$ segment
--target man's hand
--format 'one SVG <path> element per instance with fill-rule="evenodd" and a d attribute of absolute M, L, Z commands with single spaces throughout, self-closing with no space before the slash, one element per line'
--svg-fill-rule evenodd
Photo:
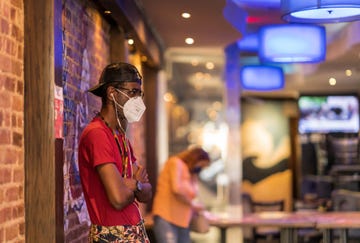
<path fill-rule="evenodd" d="M 148 174 L 145 168 L 141 165 L 135 164 L 134 168 L 133 166 L 134 171 L 134 175 L 133 178 L 141 183 L 142 183 L 142 189 L 141 191 L 137 191 L 136 188 L 136 182 L 135 185 L 135 196 L 138 201 L 144 203 L 150 201 L 152 196 L 152 187 L 150 183 L 149 182 Z"/>
<path fill-rule="evenodd" d="M 147 183 L 149 182 L 148 175 L 148 174 L 145 168 L 141 165 L 137 165 L 137 169 L 134 176 L 134 179 L 141 182 L 142 183 Z"/>

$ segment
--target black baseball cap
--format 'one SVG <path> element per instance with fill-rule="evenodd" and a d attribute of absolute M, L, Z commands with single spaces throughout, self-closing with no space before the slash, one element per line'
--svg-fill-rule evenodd
<path fill-rule="evenodd" d="M 103 70 L 99 80 L 99 83 L 93 87 L 88 90 L 88 92 L 90 92 L 97 96 L 102 96 L 104 88 L 105 88 L 107 83 L 108 84 L 119 82 L 135 82 L 141 84 L 142 82 L 142 77 L 138 71 L 136 67 L 128 63 L 120 62 L 116 63 L 112 63 L 106 66 Z"/>

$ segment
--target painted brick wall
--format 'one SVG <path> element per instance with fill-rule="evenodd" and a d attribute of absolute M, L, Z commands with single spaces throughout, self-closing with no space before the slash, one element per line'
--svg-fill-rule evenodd
<path fill-rule="evenodd" d="M 64 195 L 64 218 L 65 242 L 87 242 L 88 229 L 89 221 L 82 192 L 78 168 L 77 153 L 79 137 L 83 129 L 90 120 L 95 116 L 96 112 L 100 110 L 100 100 L 91 94 L 86 93 L 86 90 L 97 83 L 102 69 L 110 60 L 109 52 L 110 26 L 93 7 L 88 5 L 90 1 L 80 0 L 67 0 L 63 2 L 62 19 L 63 23 L 63 57 L 64 65 L 63 78 L 64 100 Z"/>
<path fill-rule="evenodd" d="M 0 242 L 25 242 L 24 187 L 24 144 L 23 139 L 24 131 L 23 127 L 24 109 L 24 75 L 23 70 L 24 36 L 24 30 L 23 23 L 24 17 L 23 0 L 1 0 L 0 3 Z"/>

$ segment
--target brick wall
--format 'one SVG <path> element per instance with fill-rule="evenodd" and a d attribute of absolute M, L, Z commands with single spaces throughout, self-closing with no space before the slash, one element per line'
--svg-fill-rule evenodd
<path fill-rule="evenodd" d="M 23 52 L 24 44 L 24 40 L 23 36 L 24 32 L 23 22 L 24 16 L 23 1 L 19 0 L 1 0 L 0 3 L 0 242 L 25 242 L 24 189 L 24 148 L 23 137 L 24 133 L 23 124 L 24 113 L 23 109 L 24 95 Z"/>
<path fill-rule="evenodd" d="M 86 125 L 94 116 L 96 111 L 100 111 L 100 100 L 91 94 L 86 93 L 86 90 L 97 83 L 102 69 L 110 60 L 109 52 L 110 26 L 101 16 L 96 9 L 89 5 L 89 1 L 81 0 L 65 0 L 63 6 L 62 15 L 64 51 L 63 56 L 64 67 L 63 76 L 64 100 L 64 194 L 64 218 L 65 242 L 87 242 L 88 228 L 89 221 L 83 196 L 80 181 L 78 169 L 77 152 L 79 137 L 83 129 Z"/>

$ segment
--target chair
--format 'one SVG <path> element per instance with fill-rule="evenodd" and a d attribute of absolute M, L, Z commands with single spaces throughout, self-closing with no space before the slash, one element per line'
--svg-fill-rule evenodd
<path fill-rule="evenodd" d="M 359 211 L 360 209 L 360 192 L 347 190 L 345 189 L 337 189 L 332 192 L 332 196 L 333 208 L 334 211 Z"/>
<path fill-rule="evenodd" d="M 330 135 L 329 140 L 330 142 L 332 155 L 334 156 L 335 164 L 348 165 L 354 164 L 358 164 L 359 160 L 359 138 L 357 137 L 343 137 L 339 138 L 331 136 Z"/>
<path fill-rule="evenodd" d="M 353 191 L 342 189 L 337 189 L 339 190 L 334 190 L 332 194 L 332 198 L 333 210 L 336 211 L 360 211 L 360 192 Z M 360 240 L 360 230 L 358 229 L 349 229 L 348 234 L 351 239 L 356 239 L 358 243 Z M 337 237 L 339 233 L 335 230 L 334 233 L 335 237 Z"/>
<path fill-rule="evenodd" d="M 270 201 L 255 201 L 251 199 L 250 202 L 251 211 L 254 212 L 265 212 L 280 211 L 284 211 L 284 200 Z M 253 237 L 253 241 L 254 243 L 261 239 L 265 239 L 267 241 L 279 240 L 280 238 L 280 229 L 276 227 L 255 227 L 252 229 Z"/>

